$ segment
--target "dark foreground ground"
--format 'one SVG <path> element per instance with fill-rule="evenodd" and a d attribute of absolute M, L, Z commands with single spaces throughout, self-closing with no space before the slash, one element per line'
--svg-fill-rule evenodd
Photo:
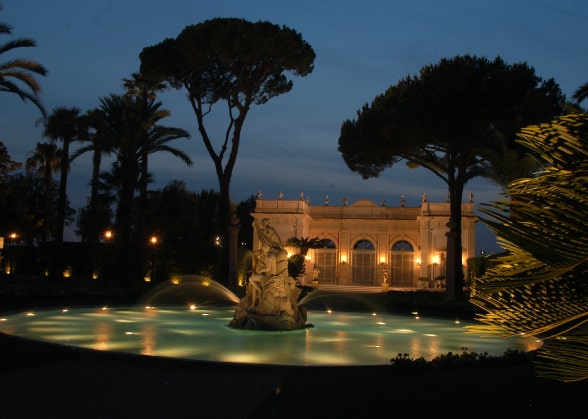
<path fill-rule="evenodd" d="M 523 418 L 541 417 L 564 418 L 586 417 L 587 382 L 564 383 L 536 378 L 531 364 L 485 368 L 442 369 L 429 371 L 394 371 L 388 366 L 366 367 L 296 367 L 220 364 L 100 352 L 42 343 L 0 334 L 0 418 L 312 418 L 384 417 L 391 418 Z M 27 292 L 0 296 L 0 311 L 13 311 L 40 303 L 38 298 Z M 418 308 L 423 312 L 451 315 L 471 313 L 471 308 L 461 304 L 426 304 L 422 299 Z M 388 297 L 399 310 L 411 309 L 407 295 Z M 388 305 L 381 295 L 375 298 L 379 304 Z M 55 302 L 55 298 L 46 296 L 42 301 Z M 87 297 L 77 297 L 87 303 Z"/>

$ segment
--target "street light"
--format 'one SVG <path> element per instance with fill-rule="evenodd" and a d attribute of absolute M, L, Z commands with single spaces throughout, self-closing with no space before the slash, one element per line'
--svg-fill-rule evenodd
<path fill-rule="evenodd" d="M 102 273 L 103 282 L 103 286 L 106 290 L 107 286 L 107 274 L 114 275 L 114 256 L 110 250 L 110 245 L 113 238 L 113 234 L 112 230 L 108 229 L 104 232 L 103 238 L 106 244 L 106 259 L 111 259 L 110 265 L 111 271 L 106 273 L 106 271 Z M 103 266 L 108 265 L 104 259 Z"/>
<path fill-rule="evenodd" d="M 9 235 L 11 246 L 10 244 L 11 250 L 11 255 L 9 273 L 11 280 L 13 277 L 14 266 L 15 252 L 15 246 L 16 240 L 18 236 L 17 233 L 13 232 Z"/>
<path fill-rule="evenodd" d="M 155 252 L 156 246 L 158 243 L 158 237 L 154 235 L 150 237 L 150 242 L 153 248 L 152 247 L 151 267 L 150 281 L 152 286 L 153 286 L 154 280 L 154 274 L 155 256 Z"/>

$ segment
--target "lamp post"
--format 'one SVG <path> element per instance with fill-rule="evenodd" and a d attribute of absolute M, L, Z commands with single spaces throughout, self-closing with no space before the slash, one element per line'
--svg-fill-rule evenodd
<path fill-rule="evenodd" d="M 16 240 L 18 236 L 15 232 L 11 232 L 9 236 L 10 240 L 11 253 L 10 264 L 10 270 L 9 274 L 11 279 L 13 278 L 14 265 L 15 253 L 15 246 Z"/>
<path fill-rule="evenodd" d="M 150 242 L 152 246 L 151 264 L 150 283 L 152 287 L 154 283 L 154 275 L 155 255 L 156 246 L 158 243 L 158 237 L 154 235 L 150 237 Z"/>
<path fill-rule="evenodd" d="M 112 230 L 108 229 L 104 232 L 104 240 L 106 244 L 106 259 L 111 258 L 111 262 L 110 264 L 111 270 L 108 274 L 113 275 L 114 273 L 114 267 L 113 256 L 110 250 L 110 244 L 112 240 L 113 236 Z M 107 271 L 102 273 L 103 281 L 103 286 L 106 290 L 107 286 Z M 103 264 L 105 267 L 106 263 L 104 260 Z"/>

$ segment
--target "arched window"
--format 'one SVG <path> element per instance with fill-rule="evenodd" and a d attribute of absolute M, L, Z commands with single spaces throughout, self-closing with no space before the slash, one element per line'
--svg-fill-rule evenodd
<path fill-rule="evenodd" d="M 351 257 L 351 265 L 352 283 L 360 285 L 375 285 L 376 271 L 375 273 L 376 259 L 376 255 L 375 248 L 372 242 L 368 240 L 362 239 L 354 244 Z"/>
<path fill-rule="evenodd" d="M 314 256 L 314 266 L 319 269 L 319 273 L 318 278 L 321 283 L 337 283 L 337 251 L 335 243 L 331 240 L 326 238 L 320 240 L 319 247 L 314 249 L 313 248 Z"/>
<path fill-rule="evenodd" d="M 355 244 L 354 249 L 357 250 L 375 250 L 374 245 L 368 240 L 360 240 Z"/>
<path fill-rule="evenodd" d="M 336 245 L 335 244 L 332 240 L 328 239 L 320 239 L 319 242 L 319 248 L 323 248 L 336 249 Z"/>
<path fill-rule="evenodd" d="M 404 240 L 402 240 L 395 243 L 392 248 L 393 251 L 413 251 L 413 249 L 412 245 L 408 242 Z"/>
<path fill-rule="evenodd" d="M 401 240 L 394 243 L 391 249 L 390 256 L 390 282 L 393 287 L 415 287 L 415 277 L 414 248 L 407 240 Z"/>

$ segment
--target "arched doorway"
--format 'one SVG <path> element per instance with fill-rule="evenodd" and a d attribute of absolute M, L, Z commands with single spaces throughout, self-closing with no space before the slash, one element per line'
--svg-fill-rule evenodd
<path fill-rule="evenodd" d="M 411 288 L 415 287 L 415 269 L 414 248 L 407 240 L 401 240 L 394 243 L 391 249 L 390 256 L 390 270 L 389 274 L 390 280 L 391 287 L 398 287 Z"/>
<path fill-rule="evenodd" d="M 371 241 L 363 239 L 355 243 L 352 250 L 351 259 L 351 267 L 352 283 L 358 285 L 367 285 L 371 286 L 375 284 L 376 273 L 375 269 L 376 265 L 376 254 L 375 247 Z"/>
<path fill-rule="evenodd" d="M 320 283 L 327 284 L 335 284 L 337 281 L 337 252 L 335 243 L 329 239 L 320 239 L 320 247 L 318 247 L 313 249 L 314 255 L 314 267 L 319 269 L 318 279 Z"/>

